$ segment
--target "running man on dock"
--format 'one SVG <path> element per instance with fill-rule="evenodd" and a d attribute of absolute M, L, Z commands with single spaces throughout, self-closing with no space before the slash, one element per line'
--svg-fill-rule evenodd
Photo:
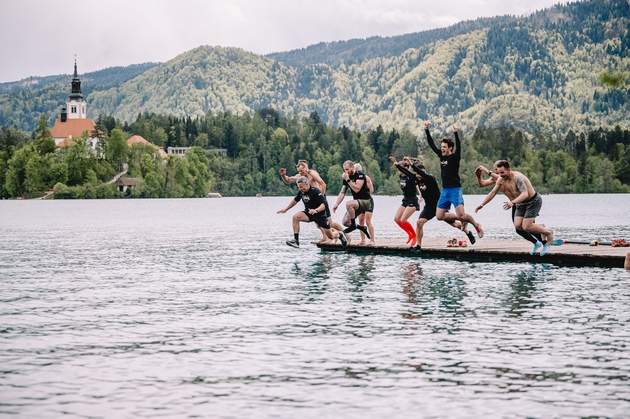
<path fill-rule="evenodd" d="M 303 176 L 307 178 L 311 186 L 319 189 L 324 196 L 326 208 L 326 216 L 330 219 L 331 227 L 339 231 L 343 231 L 343 227 L 339 224 L 332 221 L 331 216 L 332 216 L 326 196 L 327 185 L 318 172 L 314 169 L 309 168 L 307 160 L 298 160 L 296 167 L 298 173 L 293 176 L 287 176 L 286 168 L 280 168 L 279 172 L 281 179 L 285 184 L 289 185 L 297 182 L 297 179 Z M 325 235 L 321 237 L 325 240 Z"/>
<path fill-rule="evenodd" d="M 373 213 L 374 203 L 369 190 L 365 173 L 356 170 L 353 162 L 348 160 L 343 163 L 342 187 L 333 206 L 334 213 L 344 198 L 349 188 L 354 198 L 346 203 L 346 208 L 347 212 L 343 224 L 348 227 L 344 231 L 346 234 L 358 229 L 364 233 L 370 239 L 370 237 L 367 227 L 356 224 L 356 217 L 362 213 Z"/>
<path fill-rule="evenodd" d="M 461 157 L 461 144 L 457 127 L 454 129 L 455 145 L 450 138 L 443 138 L 441 142 L 441 147 L 438 149 L 432 138 L 429 130 L 430 122 L 425 120 L 424 125 L 425 133 L 430 147 L 439 158 L 441 166 L 442 189 L 436 212 L 437 219 L 451 224 L 457 220 L 461 222 L 464 229 L 467 223 L 472 224 L 475 228 L 479 237 L 482 238 L 484 233 L 481 224 L 477 223 L 473 217 L 465 212 L 463 195 L 459 173 L 459 169 Z M 455 214 L 449 213 L 451 205 L 455 208 Z M 474 244 L 474 237 L 470 233 L 471 243 Z"/>
<path fill-rule="evenodd" d="M 533 240 L 533 247 L 530 254 L 535 254 L 541 246 L 540 256 L 546 255 L 553 240 L 553 231 L 545 226 L 534 222 L 539 213 L 542 205 L 542 197 L 536 192 L 528 178 L 520 172 L 511 170 L 508 160 L 500 160 L 495 163 L 495 168 L 497 177 L 494 181 L 495 185 L 475 211 L 479 211 L 496 196 L 497 192 L 503 192 L 508 199 L 503 206 L 505 210 L 512 209 L 513 222 L 517 233 L 529 241 Z M 487 179 L 482 183 L 480 176 L 481 170 L 492 176 L 491 172 L 481 165 L 475 172 L 481 186 L 487 185 L 491 181 Z M 528 232 L 533 238 L 526 237 Z"/>
<path fill-rule="evenodd" d="M 496 166 L 500 161 L 499 159 L 495 164 L 495 172 L 491 171 L 482 165 L 478 166 L 475 170 L 475 175 L 480 186 L 483 187 L 495 186 L 497 181 L 500 177 L 496 172 Z M 535 254 L 546 242 L 539 233 L 531 233 L 520 228 L 515 228 L 516 233 L 533 244 L 530 254 Z M 514 182 L 507 182 L 502 185 L 497 192 L 501 192 L 510 200 L 515 199 L 519 194 L 515 187 L 508 187 L 508 184 L 512 184 Z M 513 224 L 514 222 L 516 211 L 516 206 L 512 206 L 511 216 Z M 483 179 L 482 176 L 483 172 L 490 177 Z M 484 207 L 481 205 L 474 211 L 477 212 Z"/>
<path fill-rule="evenodd" d="M 375 231 L 374 226 L 372 220 L 373 216 L 373 212 L 364 212 L 360 214 L 357 214 L 358 224 L 362 226 L 366 226 L 368 230 L 370 238 L 370 245 L 375 245 Z M 359 163 L 354 163 L 355 171 L 363 172 L 366 177 L 366 181 L 370 194 L 374 194 L 374 186 L 371 177 L 363 171 L 362 165 Z M 361 239 L 359 245 L 365 245 L 365 240 L 367 236 L 360 229 L 360 235 Z"/>
<path fill-rule="evenodd" d="M 305 207 L 304 211 L 295 213 L 292 218 L 292 223 L 294 235 L 294 240 L 286 240 L 286 244 L 292 247 L 299 248 L 299 242 L 300 222 L 315 222 L 324 236 L 324 243 L 326 238 L 331 241 L 338 238 L 345 248 L 347 241 L 344 232 L 335 233 L 332 231 L 329 219 L 326 215 L 325 197 L 318 188 L 311 186 L 307 177 L 301 175 L 296 181 L 299 190 L 297 194 L 289 203 L 285 208 L 277 211 L 278 214 L 285 213 L 294 206 L 301 200 Z"/>

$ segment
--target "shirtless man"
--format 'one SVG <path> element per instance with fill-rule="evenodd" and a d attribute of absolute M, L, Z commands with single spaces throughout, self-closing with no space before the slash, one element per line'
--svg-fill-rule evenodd
<path fill-rule="evenodd" d="M 523 230 L 533 235 L 539 234 L 543 240 L 536 240 L 530 253 L 534 254 L 542 244 L 541 256 L 546 255 L 553 240 L 553 231 L 545 226 L 535 223 L 535 219 L 539 214 L 542 204 L 542 198 L 534 189 L 529 179 L 523 173 L 516 171 L 512 171 L 507 160 L 500 160 L 495 163 L 495 169 L 498 176 L 495 182 L 495 186 L 476 209 L 476 213 L 495 197 L 498 192 L 503 192 L 508 199 L 503 206 L 505 210 L 515 207 L 513 220 L 516 230 Z M 486 168 L 486 173 L 490 172 Z"/>
<path fill-rule="evenodd" d="M 475 174 L 479 185 L 483 187 L 495 186 L 496 182 L 500 177 L 496 172 L 491 171 L 481 164 L 475 169 Z M 529 254 L 535 254 L 546 241 L 539 233 L 531 233 L 522 229 L 515 229 L 516 233 L 533 244 L 533 247 Z M 518 196 L 518 192 L 514 189 L 508 189 L 504 188 L 501 190 L 508 199 L 513 199 Z M 512 221 L 514 222 L 516 210 L 516 206 L 512 206 Z M 489 178 L 483 179 L 481 175 L 484 173 L 489 176 Z M 498 160 L 495 165 L 499 162 Z M 478 208 L 476 212 L 480 209 Z"/>

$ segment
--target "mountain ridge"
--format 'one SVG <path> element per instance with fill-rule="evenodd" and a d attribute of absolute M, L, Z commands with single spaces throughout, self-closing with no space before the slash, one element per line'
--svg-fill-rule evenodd
<path fill-rule="evenodd" d="M 524 17 L 502 16 L 463 22 L 443 28 L 392 37 L 315 44 L 302 49 L 262 56 L 236 48 L 201 46 L 140 72 L 118 84 L 101 89 L 92 89 L 87 97 L 90 114 L 110 114 L 130 122 L 140 111 L 185 116 L 203 115 L 209 112 L 250 112 L 269 106 L 289 116 L 304 117 L 316 111 L 325 122 L 338 126 L 345 125 L 362 130 L 379 125 L 390 128 L 419 130 L 419 119 L 432 119 L 439 126 L 447 126 L 458 120 L 465 128 L 503 124 L 521 129 L 533 137 L 557 138 L 569 129 L 579 130 L 595 126 L 628 126 L 630 96 L 627 89 L 609 89 L 601 85 L 597 77 L 604 71 L 624 71 L 630 67 L 630 5 L 622 0 L 576 2 L 545 9 Z M 0 84 L 0 125 L 13 120 L 16 113 L 22 113 L 21 122 L 27 126 L 26 116 L 57 109 L 64 101 L 53 104 L 51 99 L 35 108 L 12 97 L 38 91 L 28 88 L 7 94 Z M 67 94 L 66 87 L 53 98 Z"/>

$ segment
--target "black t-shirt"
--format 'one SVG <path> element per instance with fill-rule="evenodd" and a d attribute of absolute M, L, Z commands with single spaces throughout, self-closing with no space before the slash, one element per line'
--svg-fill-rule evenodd
<path fill-rule="evenodd" d="M 455 149 L 454 153 L 448 156 L 443 156 L 440 149 L 438 149 L 433 140 L 428 129 L 424 129 L 430 146 L 440 159 L 441 169 L 442 186 L 445 188 L 461 187 L 461 181 L 459 175 L 459 170 L 461 155 L 461 151 L 460 140 L 457 132 L 455 132 Z"/>
<path fill-rule="evenodd" d="M 440 194 L 440 190 L 437 181 L 434 176 L 427 173 L 420 173 L 424 187 L 420 186 L 421 194 L 426 203 L 430 202 L 435 203 L 439 200 Z"/>
<path fill-rule="evenodd" d="M 370 199 L 371 197 L 367 184 L 366 175 L 362 172 L 356 171 L 349 177 L 350 181 L 356 182 L 358 180 L 364 180 L 363 184 L 361 188 L 358 192 L 354 192 L 345 179 L 343 182 L 343 184 L 346 189 L 351 191 L 354 200 L 365 199 Z"/>
<path fill-rule="evenodd" d="M 413 198 L 417 196 L 417 190 L 416 186 L 417 184 L 417 180 L 415 176 L 409 176 L 405 174 L 400 174 L 400 186 L 403 193 L 403 198 Z"/>
<path fill-rule="evenodd" d="M 297 195 L 294 197 L 294 201 L 297 202 L 302 201 L 305 207 L 305 210 L 316 209 L 322 204 L 325 204 L 325 197 L 318 188 L 314 187 L 310 187 L 308 191 L 304 193 L 300 190 L 299 190 Z"/>

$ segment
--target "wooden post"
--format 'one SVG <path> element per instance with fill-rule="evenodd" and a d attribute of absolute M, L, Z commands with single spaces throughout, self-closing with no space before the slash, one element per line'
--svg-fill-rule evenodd
<path fill-rule="evenodd" d="M 630 271 L 630 252 L 626 254 L 624 266 L 625 269 Z"/>

